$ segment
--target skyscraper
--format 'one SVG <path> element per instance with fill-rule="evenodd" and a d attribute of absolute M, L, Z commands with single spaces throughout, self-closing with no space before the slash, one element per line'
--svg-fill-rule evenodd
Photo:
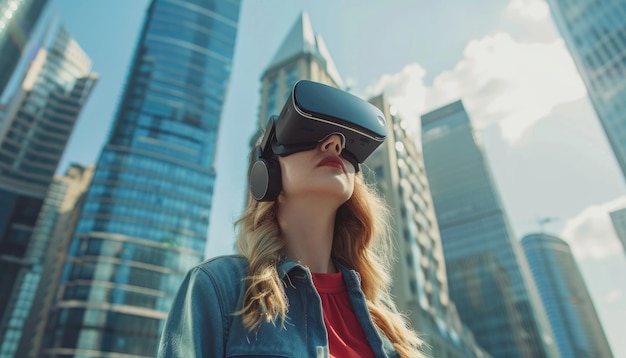
<path fill-rule="evenodd" d="M 427 343 L 430 356 L 455 358 L 468 357 L 490 357 L 476 342 L 472 333 L 461 321 L 454 303 L 450 300 L 442 245 L 421 153 L 403 128 L 401 120 L 390 113 L 390 107 L 384 95 L 380 95 L 369 100 L 384 113 L 387 121 L 387 139 L 366 161 L 362 166 L 366 180 L 375 184 L 391 210 L 393 243 L 396 259 L 394 263 L 392 295 L 400 311 L 407 313 L 410 322 Z"/>
<path fill-rule="evenodd" d="M 558 353 L 555 345 L 551 341 L 552 333 L 543 313 L 539 298 L 520 244 L 514 237 L 479 141 L 461 101 L 457 101 L 422 116 L 422 138 L 424 161 L 442 241 L 451 296 L 458 308 L 462 321 L 472 329 L 479 344 L 496 357 L 557 357 Z M 487 314 L 496 304 L 500 305 L 497 314 Z M 486 315 L 475 315 L 482 310 Z"/>
<path fill-rule="evenodd" d="M 60 159 L 78 116 L 97 80 L 97 75 L 91 72 L 91 61 L 76 42 L 60 25 L 52 36 L 44 40 L 45 46 L 40 48 L 29 67 L 19 89 L 8 104 L 0 133 L 0 253 L 0 318 L 0 338 L 4 338 L 4 334 L 15 321 L 10 319 L 15 314 L 14 310 L 23 287 L 28 282 L 18 278 L 28 277 L 28 272 L 39 263 L 30 256 L 28 251 L 39 212 Z"/>
<path fill-rule="evenodd" d="M 0 0 L 0 55 L 0 96 L 2 95 L 15 69 L 30 38 L 31 33 L 43 9 L 47 3 L 47 0 Z"/>
<path fill-rule="evenodd" d="M 464 320 L 470 324 L 471 329 L 477 339 L 495 355 L 504 357 L 513 356 L 531 356 L 531 350 L 526 347 L 521 334 L 516 334 L 522 331 L 521 315 L 515 310 L 512 284 L 496 257 L 491 252 L 478 255 L 466 257 L 446 263 L 450 285 L 450 293 L 452 297 L 462 297 L 456 305 Z M 500 334 L 492 334 L 496 331 Z"/>
<path fill-rule="evenodd" d="M 14 298 L 9 305 L 19 308 L 12 310 L 12 315 L 5 315 L 8 328 L 0 349 L 0 357 L 38 357 L 37 353 L 41 343 L 41 338 L 47 317 L 46 313 L 49 307 L 59 280 L 62 259 L 66 253 L 73 228 L 75 227 L 77 212 L 80 207 L 80 202 L 87 188 L 93 174 L 93 167 L 87 168 L 77 164 L 71 164 L 63 176 L 55 176 L 50 186 L 31 238 L 25 258 L 30 264 L 27 270 L 22 270 L 18 279 L 22 283 L 19 290 L 14 290 Z M 19 345 L 14 344 L 19 341 Z"/>
<path fill-rule="evenodd" d="M 107 142 L 101 152 L 69 250 L 56 300 L 52 308 L 43 356 L 96 354 L 135 357 L 154 356 L 162 328 L 173 298 L 186 272 L 203 259 L 215 177 L 214 166 L 216 139 L 232 65 L 241 1 L 153 0 L 149 6 L 115 119 Z"/>
<path fill-rule="evenodd" d="M 314 32 L 307 12 L 302 12 L 295 22 L 262 75 L 261 102 L 259 117 L 259 127 L 264 128 L 267 121 L 271 115 L 278 115 L 296 82 L 303 79 L 315 81 L 339 88 L 343 88 L 343 82 L 336 68 L 322 37 Z"/>
<path fill-rule="evenodd" d="M 521 242 L 533 275 L 537 284 L 544 307 L 554 332 L 556 341 L 562 357 L 575 357 L 579 358 L 590 357 L 613 357 L 612 353 L 585 283 L 568 244 L 560 238 L 548 234 L 538 233 L 525 236 Z"/>
<path fill-rule="evenodd" d="M 626 207 L 621 209 L 610 212 L 610 217 L 612 221 L 615 231 L 626 253 Z"/>
<path fill-rule="evenodd" d="M 548 0 L 553 18 L 569 50 L 587 89 L 588 94 L 623 173 L 626 178 L 626 63 L 624 51 L 626 47 L 626 3 L 622 0 L 606 0 L 602 1 L 586 0 L 576 1 L 554 0 Z"/>

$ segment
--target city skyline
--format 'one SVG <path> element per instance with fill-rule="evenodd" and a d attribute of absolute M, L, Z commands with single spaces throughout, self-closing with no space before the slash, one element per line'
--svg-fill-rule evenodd
<path fill-rule="evenodd" d="M 546 4 L 541 1 L 514 1 L 498 4 L 488 3 L 439 5 L 422 2 L 411 4 L 399 1 L 387 5 L 369 4 L 352 13 L 355 1 L 310 3 L 273 1 L 261 3 L 243 2 L 241 28 L 233 68 L 232 86 L 227 96 L 224 117 L 238 120 L 223 121 L 218 140 L 216 193 L 213 207 L 221 207 L 212 215 L 208 247 L 209 256 L 232 251 L 233 221 L 241 209 L 249 135 L 245 123 L 252 123 L 258 116 L 259 94 L 258 78 L 299 12 L 308 11 L 314 27 L 324 37 L 338 67 L 355 93 L 367 97 L 384 89 L 409 126 L 414 126 L 419 114 L 456 97 L 467 98 L 468 111 L 479 123 L 488 157 L 518 238 L 528 232 L 540 230 L 539 219 L 548 216 L 561 219 L 546 227 L 570 242 L 588 282 L 612 345 L 618 344 L 616 327 L 624 320 L 625 285 L 610 274 L 626 268 L 623 255 L 616 256 L 613 249 L 619 243 L 612 232 L 607 212 L 625 202 L 623 180 L 568 55 L 551 22 Z M 95 4 L 79 4 L 65 0 L 52 0 L 51 5 L 61 8 L 60 18 L 71 17 L 67 24 L 72 33 L 79 31 L 94 58 L 94 67 L 102 76 L 58 170 L 62 172 L 69 162 L 77 161 L 87 165 L 93 163 L 112 120 L 123 78 L 128 70 L 130 48 L 134 47 L 146 2 Z M 524 64 L 545 70 L 528 75 L 515 70 Z M 95 15 L 113 14 L 117 20 L 109 25 Z M 106 36 L 88 33 L 91 26 L 100 26 Z M 544 98 L 528 98 L 534 88 Z M 465 16 L 470 12 L 482 14 L 473 20 Z M 110 38 L 120 39 L 114 45 L 108 44 Z M 503 113 L 501 121 L 492 114 Z M 509 113 L 519 113 L 519 117 L 510 117 Z M 128 11 L 116 11 L 123 5 Z M 552 61 L 540 67 L 543 60 Z"/>

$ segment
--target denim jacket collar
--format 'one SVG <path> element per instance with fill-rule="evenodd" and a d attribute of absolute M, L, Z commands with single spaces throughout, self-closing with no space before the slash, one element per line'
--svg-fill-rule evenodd
<path fill-rule="evenodd" d="M 291 273 L 292 270 L 301 270 L 305 272 L 309 270 L 305 265 L 301 264 L 286 256 L 284 256 L 280 261 L 277 268 L 278 275 L 281 280 L 284 280 L 287 275 Z M 344 279 L 351 283 L 356 277 L 356 284 L 360 287 L 360 275 L 357 271 L 348 269 L 337 261 L 333 259 L 333 262 L 336 268 L 342 272 Z"/>

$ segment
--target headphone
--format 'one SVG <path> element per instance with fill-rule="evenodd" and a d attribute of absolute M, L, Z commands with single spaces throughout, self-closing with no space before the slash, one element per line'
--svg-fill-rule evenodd
<path fill-rule="evenodd" d="M 254 198 L 258 201 L 274 201 L 278 196 L 282 189 L 282 181 L 279 161 L 273 156 L 270 158 L 263 158 L 261 147 L 255 147 L 255 158 L 250 171 L 249 180 L 249 188 Z"/>
<path fill-rule="evenodd" d="M 260 144 L 254 148 L 253 159 L 249 174 L 249 189 L 255 200 L 260 201 L 275 201 L 282 189 L 282 180 L 280 166 L 276 156 L 273 152 L 271 140 L 275 140 L 275 133 L 274 118 L 272 117 L 262 140 Z"/>
<path fill-rule="evenodd" d="M 282 180 L 280 164 L 277 158 L 278 155 L 288 155 L 298 151 L 312 149 L 310 144 L 301 145 L 290 148 L 277 143 L 275 124 L 276 116 L 272 116 L 270 119 L 261 143 L 254 148 L 252 161 L 249 173 L 249 189 L 255 200 L 260 201 L 275 201 L 282 189 Z M 352 164 L 355 168 L 355 172 L 359 172 L 360 165 L 357 159 L 351 154 L 342 151 L 342 156 Z M 320 141 L 324 141 L 329 135 L 336 134 L 340 135 L 342 139 L 342 147 L 345 147 L 345 137 L 343 133 L 339 132 L 332 132 Z M 313 143 L 313 148 L 317 145 Z"/>

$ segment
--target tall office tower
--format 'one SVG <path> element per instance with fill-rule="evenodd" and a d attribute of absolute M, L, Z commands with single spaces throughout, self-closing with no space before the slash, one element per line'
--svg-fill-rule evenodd
<path fill-rule="evenodd" d="M 0 55 L 0 96 L 2 95 L 18 64 L 24 50 L 28 42 L 32 31 L 43 9 L 47 3 L 47 0 L 0 0 Z"/>
<path fill-rule="evenodd" d="M 17 302 L 9 300 L 21 290 L 21 283 L 16 279 L 32 269 L 33 263 L 28 255 L 28 249 L 39 212 L 60 159 L 79 114 L 97 80 L 97 75 L 91 72 L 91 60 L 61 25 L 52 36 L 44 41 L 45 46 L 40 49 L 32 61 L 18 91 L 14 94 L 6 112 L 5 122 L 0 130 L 0 254 L 0 315 L 2 322 L 7 322 L 7 317 L 14 315 L 13 308 Z M 4 336 L 7 325 L 1 325 L 0 336 Z"/>
<path fill-rule="evenodd" d="M 553 18 L 571 54 L 586 87 L 589 96 L 623 173 L 626 178 L 626 64 L 624 50 L 626 46 L 626 2 L 622 0 L 607 0 L 603 1 L 585 0 L 578 1 L 548 0 Z"/>
<path fill-rule="evenodd" d="M 610 217 L 612 221 L 615 231 L 626 253 L 626 207 L 621 209 L 610 212 Z"/>
<path fill-rule="evenodd" d="M 343 83 L 331 57 L 321 36 L 314 33 L 307 12 L 302 12 L 290 30 L 262 76 L 261 103 L 259 115 L 259 127 L 264 129 L 267 121 L 271 115 L 278 115 L 287 99 L 294 84 L 299 80 L 305 79 L 323 83 L 338 88 L 343 88 Z"/>
<path fill-rule="evenodd" d="M 476 342 L 471 331 L 461 322 L 455 306 L 449 297 L 446 270 L 441 242 L 429 187 L 425 172 L 421 153 L 417 148 L 413 139 L 408 137 L 399 118 L 391 115 L 389 105 L 384 94 L 369 100 L 384 113 L 387 121 L 387 139 L 366 161 L 362 166 L 366 180 L 375 184 L 391 210 L 393 242 L 396 259 L 394 266 L 392 294 L 400 311 L 407 313 L 412 325 L 424 339 L 430 348 L 429 357 L 490 357 Z"/>
<path fill-rule="evenodd" d="M 5 319 L 1 322 L 0 329 L 5 333 L 0 348 L 0 357 L 37 357 L 36 352 L 43 334 L 42 329 L 46 320 L 46 312 L 49 306 L 60 275 L 60 263 L 71 237 L 71 233 L 75 225 L 78 200 L 86 190 L 93 172 L 93 168 L 87 168 L 73 163 L 68 169 L 65 175 L 54 178 L 50 186 L 35 227 L 25 257 L 29 265 L 21 271 L 17 279 L 19 289 L 13 289 L 13 297 L 9 301 L 10 314 L 5 314 Z"/>
<path fill-rule="evenodd" d="M 216 139 L 232 65 L 241 1 L 153 0 L 149 6 L 110 136 L 99 157 L 72 240 L 47 328 L 42 356 L 107 356 L 142 357 L 155 355 L 163 325 L 175 294 L 187 271 L 203 260 L 215 177 L 214 166 Z"/>
<path fill-rule="evenodd" d="M 521 242 L 533 275 L 540 293 L 542 302 L 554 332 L 556 341 L 562 357 L 613 357 L 610 347 L 580 271 L 568 244 L 560 238 L 542 233 L 525 235 Z"/>
<path fill-rule="evenodd" d="M 422 138 L 424 161 L 442 241 L 451 296 L 457 307 L 462 320 L 473 332 L 480 345 L 495 357 L 558 357 L 558 351 L 553 341 L 550 327 L 543 312 L 539 297 L 519 242 L 515 239 L 480 144 L 461 101 L 457 101 L 422 116 Z"/>

